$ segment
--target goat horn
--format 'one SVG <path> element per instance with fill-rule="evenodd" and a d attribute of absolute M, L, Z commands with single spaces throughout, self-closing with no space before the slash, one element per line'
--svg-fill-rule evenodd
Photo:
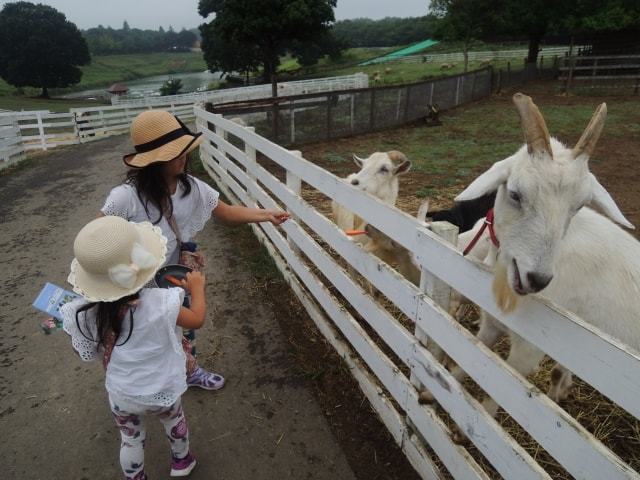
<path fill-rule="evenodd" d="M 408 160 L 406 156 L 401 152 L 399 151 L 394 150 L 387 152 L 388 157 L 393 161 L 396 162 L 403 162 Z"/>
<path fill-rule="evenodd" d="M 549 134 L 543 117 L 539 110 L 530 97 L 517 92 L 513 97 L 513 101 L 519 113 L 522 127 L 529 154 L 538 153 L 546 153 L 551 157 L 553 156 L 551 150 Z"/>
<path fill-rule="evenodd" d="M 365 159 L 363 159 L 359 157 L 355 154 L 353 154 L 353 159 L 360 162 L 364 162 Z"/>
<path fill-rule="evenodd" d="M 607 111 L 606 103 L 603 103 L 598 106 L 585 130 L 571 152 L 575 158 L 585 154 L 589 157 L 592 155 L 602 131 L 606 119 Z"/>

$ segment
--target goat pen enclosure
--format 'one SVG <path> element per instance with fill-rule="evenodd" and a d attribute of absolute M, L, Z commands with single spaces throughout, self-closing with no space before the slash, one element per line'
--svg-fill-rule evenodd
<path fill-rule="evenodd" d="M 209 103 L 207 108 L 213 113 L 218 113 L 228 117 L 239 117 L 256 128 L 256 132 L 282 145 L 297 145 L 392 128 L 429 116 L 432 105 L 442 111 L 489 96 L 492 88 L 492 71 L 489 67 L 463 74 L 426 80 L 410 84 L 361 88 L 282 97 L 217 104 Z"/>
<path fill-rule="evenodd" d="M 636 418 L 640 417 L 640 355 L 572 314 L 537 299 L 526 299 L 516 312 L 506 315 L 498 310 L 491 293 L 491 274 L 483 266 L 463 257 L 456 249 L 414 218 L 344 183 L 341 179 L 242 126 L 196 107 L 196 124 L 203 133 L 201 156 L 206 170 L 232 202 L 269 208 L 286 208 L 294 217 L 278 229 L 267 223 L 252 227 L 319 329 L 344 360 L 369 401 L 422 478 L 507 479 L 576 478 L 605 479 L 640 478 L 639 474 L 587 431 L 581 424 L 482 344 L 445 311 L 450 287 L 456 289 L 518 334 L 547 353 Z M 414 254 L 422 269 L 421 289 L 415 286 L 387 265 L 358 247 L 326 217 L 304 199 L 302 182 L 304 187 L 341 203 Z M 532 440 L 527 446 L 520 445 L 440 363 L 422 346 L 426 335 L 430 337 L 528 433 Z M 376 301 L 344 267 L 345 261 L 387 298 Z M 548 471 L 548 464 L 537 462 L 539 450 L 547 451 L 562 467 L 563 475 Z M 419 384 L 428 387 L 440 406 L 419 404 Z M 472 446 L 457 445 L 450 438 L 453 423 L 470 439 Z M 272 174 L 265 164 L 275 164 L 284 174 Z M 432 225 L 431 229 L 449 232 L 445 225 Z"/>

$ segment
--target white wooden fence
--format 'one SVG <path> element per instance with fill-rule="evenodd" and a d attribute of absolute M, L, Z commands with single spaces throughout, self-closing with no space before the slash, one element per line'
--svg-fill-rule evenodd
<path fill-rule="evenodd" d="M 127 133 L 131 122 L 136 115 L 147 109 L 162 109 L 167 110 L 180 117 L 182 121 L 189 122 L 194 120 L 193 104 L 206 98 L 199 94 L 157 97 L 149 97 L 128 103 L 108 106 L 73 108 L 67 113 L 54 113 L 47 111 L 0 112 L 0 168 L 21 158 L 24 151 L 33 150 L 47 150 L 56 146 L 83 143 L 101 139 L 107 136 Z M 303 92 L 316 92 L 328 90 L 362 88 L 368 86 L 368 77 L 365 73 L 346 76 L 282 83 L 281 95 L 290 95 Z M 231 93 L 226 98 L 234 100 L 267 97 L 271 96 L 271 85 L 260 86 L 218 91 Z M 210 94 L 217 95 L 217 92 L 203 92 L 203 95 Z"/>
<path fill-rule="evenodd" d="M 200 152 L 205 168 L 232 202 L 274 208 L 283 205 L 294 217 L 279 229 L 267 223 L 252 227 L 319 329 L 346 362 L 369 401 L 422 478 L 442 478 L 445 474 L 423 446 L 425 441 L 450 475 L 457 479 L 487 479 L 494 474 L 484 471 L 470 450 L 451 441 L 448 427 L 432 406 L 419 405 L 417 383 L 423 384 L 496 471 L 505 479 L 550 479 L 550 474 L 489 415 L 472 395 L 422 346 L 425 336 L 431 336 L 490 396 L 575 478 L 604 480 L 640 478 L 638 474 L 587 431 L 577 421 L 503 361 L 450 316 L 445 309 L 450 285 L 582 378 L 636 418 L 640 418 L 640 355 L 569 313 L 539 300 L 524 301 L 515 313 L 504 315 L 496 306 L 491 291 L 491 273 L 482 266 L 463 257 L 455 248 L 410 216 L 350 186 L 332 174 L 254 133 L 251 127 L 246 128 L 195 107 L 196 125 L 205 138 Z M 421 289 L 413 285 L 396 272 L 349 240 L 337 226 L 302 198 L 301 182 L 344 205 L 416 255 L 422 269 Z M 396 306 L 413 324 L 407 329 L 389 310 L 372 298 L 328 251 L 336 252 Z M 255 161 L 258 152 L 287 171 L 285 184 Z M 358 314 L 376 334 L 375 342 L 358 321 Z M 329 288 L 331 283 L 349 305 L 342 303 Z M 431 224 L 433 230 L 447 231 L 446 225 Z M 244 143 L 244 150 L 233 146 Z"/>
<path fill-rule="evenodd" d="M 0 170 L 22 159 L 25 150 L 23 146 L 19 127 L 13 118 L 5 117 L 0 116 Z"/>
<path fill-rule="evenodd" d="M 517 49 L 513 50 L 487 51 L 472 51 L 468 52 L 469 61 L 475 61 L 523 58 L 527 57 L 528 53 L 528 49 Z M 464 61 L 464 52 L 453 52 L 455 53 L 432 54 L 424 53 L 426 54 L 408 56 L 397 59 L 397 61 L 409 63 L 417 63 L 425 61 L 432 62 L 441 62 Z M 559 47 L 544 47 L 540 49 L 539 56 L 544 56 L 550 58 L 554 56 L 563 56 L 569 53 L 571 47 L 567 46 L 561 46 Z M 582 46 L 574 46 L 572 51 L 577 51 Z"/>
<path fill-rule="evenodd" d="M 144 106 L 171 103 L 180 103 L 178 104 L 205 102 L 223 103 L 235 101 L 243 101 L 255 99 L 268 98 L 272 96 L 272 84 L 259 85 L 175 95 L 171 96 L 148 96 L 141 98 L 137 98 L 129 96 L 113 96 L 111 103 L 115 105 L 126 104 L 132 106 Z M 361 73 L 356 73 L 351 75 L 285 82 L 278 83 L 278 96 L 286 96 L 331 91 L 335 91 L 368 87 L 368 75 Z"/>

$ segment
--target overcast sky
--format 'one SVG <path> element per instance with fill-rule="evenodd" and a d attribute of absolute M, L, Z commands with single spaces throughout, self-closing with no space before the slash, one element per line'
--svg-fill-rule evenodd
<path fill-rule="evenodd" d="M 80 28 L 85 29 L 99 25 L 120 28 L 126 19 L 132 28 L 156 29 L 160 26 L 167 28 L 170 24 L 177 30 L 196 27 L 204 21 L 197 13 L 198 0 L 34 0 L 29 0 L 35 3 L 41 3 L 49 5 L 64 13 L 66 17 Z M 336 20 L 361 17 L 377 19 L 389 16 L 404 17 L 425 15 L 427 8 L 428 0 L 338 0 L 336 11 Z M 10 2 L 0 0 L 0 6 Z"/>

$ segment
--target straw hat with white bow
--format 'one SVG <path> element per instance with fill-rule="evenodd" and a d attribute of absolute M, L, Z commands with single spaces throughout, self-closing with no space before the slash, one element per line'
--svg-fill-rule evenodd
<path fill-rule="evenodd" d="M 79 232 L 74 243 L 74 258 L 68 280 L 74 291 L 90 301 L 114 301 L 137 292 L 152 279 L 157 270 L 164 264 L 167 250 L 167 242 L 160 229 L 147 222 L 137 223 L 129 222 L 120 217 L 112 216 L 105 216 L 92 221 Z"/>

